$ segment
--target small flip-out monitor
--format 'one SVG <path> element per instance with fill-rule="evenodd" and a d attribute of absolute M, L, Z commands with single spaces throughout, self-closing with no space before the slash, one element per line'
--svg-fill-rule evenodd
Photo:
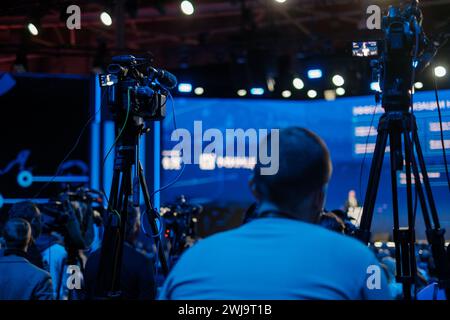
<path fill-rule="evenodd" d="M 352 55 L 356 57 L 368 57 L 377 56 L 378 54 L 378 49 L 377 42 L 375 41 L 368 41 L 366 42 L 353 42 L 352 47 Z"/>

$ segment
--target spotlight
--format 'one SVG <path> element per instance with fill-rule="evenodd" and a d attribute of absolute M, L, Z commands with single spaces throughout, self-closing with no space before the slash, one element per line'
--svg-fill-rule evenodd
<path fill-rule="evenodd" d="M 332 77 L 332 81 L 335 86 L 339 87 L 343 85 L 345 81 L 344 82 L 344 78 L 340 75 L 337 74 Z"/>
<path fill-rule="evenodd" d="M 317 91 L 313 90 L 309 90 L 307 93 L 307 96 L 312 99 L 317 97 Z"/>
<path fill-rule="evenodd" d="M 27 26 L 28 31 L 34 36 L 37 36 L 39 33 L 38 29 L 36 25 L 32 23 L 29 23 Z"/>
<path fill-rule="evenodd" d="M 107 26 L 111 26 L 112 24 L 112 19 L 110 15 L 110 14 L 105 11 L 103 11 L 100 15 L 100 19 L 103 24 Z"/>
<path fill-rule="evenodd" d="M 417 82 L 414 84 L 414 88 L 417 89 L 422 89 L 423 87 L 423 83 L 421 82 Z"/>
<path fill-rule="evenodd" d="M 241 97 L 245 96 L 247 95 L 247 91 L 244 89 L 240 89 L 237 91 L 237 95 Z"/>
<path fill-rule="evenodd" d="M 197 95 L 202 95 L 204 92 L 204 88 L 202 87 L 197 87 L 196 89 L 195 87 L 194 93 Z"/>
<path fill-rule="evenodd" d="M 434 68 L 434 72 L 435 76 L 440 78 L 445 76 L 447 72 L 445 67 L 441 66 L 438 66 Z"/>
<path fill-rule="evenodd" d="M 273 92 L 275 90 L 275 86 L 276 82 L 274 78 L 273 77 L 269 77 L 266 82 L 267 82 L 267 87 L 270 92 Z"/>
<path fill-rule="evenodd" d="M 293 83 L 294 88 L 298 89 L 299 90 L 303 89 L 304 87 L 304 82 L 299 78 L 294 78 L 292 83 Z"/>
<path fill-rule="evenodd" d="M 188 93 L 192 92 L 192 85 L 189 83 L 179 83 L 178 86 L 178 91 L 184 93 Z"/>
<path fill-rule="evenodd" d="M 322 70 L 320 69 L 310 69 L 312 70 L 308 70 L 307 74 L 309 79 L 317 79 L 322 77 Z"/>
<path fill-rule="evenodd" d="M 264 93 L 264 89 L 262 88 L 257 87 L 259 88 L 251 88 L 250 93 L 253 95 L 263 95 Z"/>
<path fill-rule="evenodd" d="M 374 246 L 378 248 L 381 248 L 383 244 L 382 242 L 376 241 L 375 243 L 374 241 Z"/>
<path fill-rule="evenodd" d="M 343 96 L 345 93 L 345 89 L 341 87 L 340 87 L 336 89 L 336 94 L 339 96 Z"/>
<path fill-rule="evenodd" d="M 181 2 L 180 7 L 182 12 L 186 15 L 192 15 L 194 12 L 194 8 L 193 4 L 189 1 L 185 0 Z"/>
<path fill-rule="evenodd" d="M 285 0 L 275 0 L 275 2 L 280 3 L 284 3 L 287 1 Z"/>
<path fill-rule="evenodd" d="M 379 82 L 372 82 L 370 85 L 370 89 L 374 91 L 381 92 L 381 90 Z"/>
<path fill-rule="evenodd" d="M 291 97 L 292 94 L 290 90 L 283 90 L 281 94 L 283 98 L 287 98 Z"/>
<path fill-rule="evenodd" d="M 335 90 L 324 90 L 324 97 L 326 101 L 334 101 L 336 98 L 336 94 Z"/>

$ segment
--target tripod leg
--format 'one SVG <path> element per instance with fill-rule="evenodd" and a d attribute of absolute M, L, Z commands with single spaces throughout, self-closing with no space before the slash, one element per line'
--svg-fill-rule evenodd
<path fill-rule="evenodd" d="M 414 177 L 416 189 L 417 191 L 419 200 L 421 205 L 421 209 L 423 214 L 424 222 L 425 225 L 427 230 L 432 228 L 431 227 L 431 223 L 427 204 L 424 191 L 423 188 L 420 174 L 418 168 L 417 162 L 415 158 L 414 152 L 412 150 L 411 155 L 411 165 Z M 411 142 L 409 135 L 408 135 L 404 137 L 406 138 L 405 143 L 407 145 L 412 145 Z M 413 219 L 415 220 L 415 213 Z"/>
<path fill-rule="evenodd" d="M 168 263 L 165 255 L 163 245 L 162 247 L 161 235 L 158 235 L 159 232 L 155 217 L 149 216 L 148 220 L 150 224 L 153 237 L 156 247 L 158 251 L 158 256 L 161 266 L 164 275 L 167 275 L 169 270 Z M 153 208 L 151 204 L 150 196 L 147 184 L 143 173 L 143 169 L 141 163 L 138 163 L 139 167 L 139 178 L 140 184 L 142 188 L 144 199 L 146 206 L 148 212 L 153 212 Z"/>
<path fill-rule="evenodd" d="M 118 201 L 117 196 L 119 188 L 122 189 L 120 178 L 121 174 L 121 169 L 115 169 L 113 175 L 111 190 L 108 207 L 107 218 L 105 222 L 105 229 L 102 242 L 101 253 L 99 267 L 100 272 L 97 275 L 97 281 L 95 289 L 95 293 L 96 297 L 101 298 L 107 297 L 108 292 L 111 291 L 112 283 L 112 274 L 111 266 L 114 260 L 113 254 L 115 249 L 117 246 L 117 240 L 119 236 L 120 224 L 120 220 L 117 213 L 119 212 Z"/>
<path fill-rule="evenodd" d="M 120 170 L 116 169 L 115 169 L 113 173 L 113 176 L 111 186 L 110 195 L 109 199 L 108 208 L 117 208 L 117 195 L 120 178 L 120 174 L 121 174 Z"/>
<path fill-rule="evenodd" d="M 119 194 L 124 195 L 119 199 L 120 209 L 120 222 L 119 233 L 117 242 L 116 247 L 113 268 L 113 278 L 112 276 L 113 285 L 112 292 L 114 293 L 120 291 L 120 277 L 122 261 L 123 251 L 123 245 L 125 238 L 126 227 L 128 215 L 128 205 L 129 197 L 131 193 L 131 166 L 122 174 L 122 182 L 121 186 L 122 192 Z"/>
<path fill-rule="evenodd" d="M 420 143 L 417 133 L 417 129 L 413 129 L 412 138 L 416 148 L 417 155 L 418 161 L 423 178 L 423 181 L 428 200 L 428 204 L 429 204 L 434 226 L 436 229 L 440 229 L 440 225 L 436 207 L 434 199 L 432 192 L 430 183 L 425 163 Z"/>
<path fill-rule="evenodd" d="M 385 125 L 380 122 L 377 139 L 370 171 L 368 183 L 361 220 L 360 227 L 356 234 L 358 238 L 366 244 L 370 241 L 370 231 L 373 214 L 380 177 L 388 135 L 386 129 L 381 127 Z"/>
<path fill-rule="evenodd" d="M 450 262 L 447 256 L 445 245 L 445 229 L 441 229 L 439 219 L 436 208 L 426 167 L 417 132 L 414 127 L 413 134 L 413 141 L 416 147 L 417 154 L 419 165 L 421 169 L 424 184 L 427 195 L 434 227 L 430 223 L 426 224 L 426 232 L 428 241 L 431 246 L 433 257 L 435 264 L 438 278 L 440 282 L 440 287 L 445 289 L 447 299 L 450 300 Z M 424 219 L 430 220 L 428 216 L 426 218 L 424 213 Z"/>
<path fill-rule="evenodd" d="M 408 125 L 404 123 L 403 128 L 405 156 L 406 189 L 407 195 L 407 204 L 408 226 L 407 228 L 402 228 L 397 231 L 398 232 L 396 242 L 396 251 L 400 250 L 401 257 L 402 261 L 401 272 L 399 275 L 402 282 L 405 299 L 409 300 L 412 299 L 412 289 L 416 279 L 417 270 L 415 256 L 415 232 L 413 208 L 412 187 L 411 171 L 412 157 L 411 143 L 408 143 L 409 135 Z"/>
<path fill-rule="evenodd" d="M 392 198 L 393 212 L 393 230 L 394 240 L 396 244 L 396 247 L 398 247 L 399 237 L 399 233 L 398 231 L 400 228 L 399 216 L 398 201 L 397 171 L 401 168 L 403 161 L 401 154 L 401 135 L 397 132 L 390 132 L 390 163 L 391 185 Z M 399 275 L 402 273 L 401 255 L 401 250 L 395 250 L 396 274 Z M 400 154 L 398 153 L 400 150 Z"/>

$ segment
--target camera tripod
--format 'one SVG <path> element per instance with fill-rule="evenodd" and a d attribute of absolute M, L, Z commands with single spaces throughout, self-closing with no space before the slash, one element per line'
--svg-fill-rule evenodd
<path fill-rule="evenodd" d="M 373 157 L 359 230 L 355 235 L 366 244 L 369 243 L 371 234 L 370 230 L 386 147 L 388 138 L 390 142 L 390 166 L 393 208 L 393 234 L 395 245 L 396 271 L 396 280 L 403 284 L 404 299 L 413 299 L 413 290 L 417 273 L 415 254 L 415 209 L 413 203 L 413 193 L 412 188 L 414 182 L 423 217 L 427 239 L 431 247 L 437 274 L 441 287 L 446 288 L 447 297 L 449 297 L 450 264 L 446 257 L 444 236 L 445 230 L 441 228 L 422 151 L 418 135 L 415 116 L 407 111 L 387 111 L 381 116 L 378 127 L 378 134 Z M 407 226 L 401 228 L 399 215 L 397 181 L 397 172 L 403 170 L 405 167 L 406 179 L 407 217 Z"/>
<path fill-rule="evenodd" d="M 123 245 L 126 235 L 125 234 L 130 197 L 133 196 L 133 206 L 139 206 L 139 196 L 140 188 L 142 188 L 147 213 L 153 237 L 157 250 L 157 256 L 163 272 L 166 276 L 168 272 L 168 266 L 160 236 L 157 222 L 158 216 L 152 205 L 142 166 L 139 160 L 139 144 L 140 136 L 148 131 L 144 126 L 144 122 L 142 117 L 134 116 L 125 117 L 126 121 L 119 135 L 115 153 L 114 170 L 108 207 L 109 216 L 105 226 L 105 232 L 101 251 L 100 266 L 97 280 L 96 291 L 96 296 L 100 298 L 120 298 L 121 294 L 120 289 L 120 277 L 122 261 Z M 135 174 L 133 178 L 133 165 L 135 170 Z"/>

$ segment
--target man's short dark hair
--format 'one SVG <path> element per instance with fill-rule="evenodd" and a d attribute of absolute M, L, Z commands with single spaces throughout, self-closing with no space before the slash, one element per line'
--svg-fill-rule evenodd
<path fill-rule="evenodd" d="M 314 133 L 306 129 L 297 127 L 290 127 L 279 131 L 279 169 L 277 173 L 273 175 L 261 175 L 261 162 L 256 164 L 254 172 L 254 181 L 257 192 L 266 200 L 278 205 L 289 204 L 301 199 L 322 188 L 327 184 L 330 178 L 332 169 L 329 152 L 324 142 Z M 270 134 L 266 140 L 268 144 L 271 141 Z"/>
<path fill-rule="evenodd" d="M 41 216 L 40 211 L 36 204 L 30 201 L 24 201 L 15 204 L 11 207 L 8 213 L 9 219 L 16 218 L 21 218 L 27 221 L 31 226 L 33 239 L 37 239 L 41 232 Z"/>
<path fill-rule="evenodd" d="M 4 237 L 7 249 L 18 249 L 22 250 L 25 249 L 29 242 L 31 237 L 31 227 L 29 223 L 25 220 L 21 218 L 15 218 L 8 220 L 4 228 L 3 233 L 3 237 Z"/>

